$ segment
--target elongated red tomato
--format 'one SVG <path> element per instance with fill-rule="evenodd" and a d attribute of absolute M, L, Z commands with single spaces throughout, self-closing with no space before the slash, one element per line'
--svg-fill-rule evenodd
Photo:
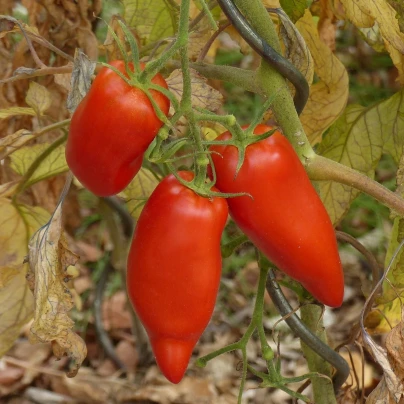
<path fill-rule="evenodd" d="M 129 297 L 148 334 L 157 363 L 164 375 L 173 383 L 177 383 L 182 379 L 194 347 L 211 318 L 215 303 L 221 275 L 221 261 L 220 240 L 228 214 L 227 201 L 221 198 L 205 198 L 198 195 L 183 185 L 173 176 L 169 175 L 157 187 L 146 204 L 137 223 L 129 253 L 127 275 L 127 285 Z M 194 177 L 192 172 L 179 172 L 180 177 L 188 181 Z"/>
<path fill-rule="evenodd" d="M 73 173 L 84 186 L 98 196 L 104 196 L 116 194 L 124 189 L 140 169 L 144 152 L 155 137 L 162 123 L 158 118 L 149 99 L 143 91 L 138 88 L 130 86 L 112 70 L 108 68 L 102 68 L 96 77 L 88 93 L 77 107 L 72 117 L 66 148 L 66 160 Z M 150 90 L 155 101 L 164 114 L 168 114 L 170 103 L 167 97 L 155 90 Z M 126 76 L 124 61 L 119 60 L 109 63 Z M 157 74 L 151 82 L 167 89 L 167 84 L 161 75 Z"/>
<path fill-rule="evenodd" d="M 220 154 L 213 153 L 212 157 L 217 175 L 216 187 L 226 193 L 246 192 L 253 197 L 241 196 L 228 199 L 230 213 L 236 223 L 262 252 L 280 269 L 299 282 L 315 297 L 324 304 L 335 307 L 342 305 L 344 286 L 343 274 L 333 227 L 325 208 L 310 181 L 305 170 L 293 148 L 286 138 L 278 131 L 265 140 L 249 145 L 246 149 L 244 162 L 239 172 L 235 178 L 238 159 L 238 150 L 233 145 L 214 145 L 210 149 Z M 273 128 L 260 124 L 255 130 L 255 134 L 263 134 Z M 216 140 L 226 140 L 232 137 L 227 131 Z"/>

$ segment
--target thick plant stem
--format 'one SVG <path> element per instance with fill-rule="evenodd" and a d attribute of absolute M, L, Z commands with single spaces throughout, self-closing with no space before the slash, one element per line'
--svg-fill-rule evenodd
<path fill-rule="evenodd" d="M 330 379 L 324 378 L 312 378 L 311 380 L 313 388 L 314 402 L 318 404 L 335 404 L 337 403 L 331 379 L 331 365 L 325 361 L 306 345 L 302 341 L 301 346 L 311 372 L 318 372 L 326 376 L 330 377 Z M 307 305 L 301 307 L 300 311 L 302 320 L 312 332 L 316 334 L 320 339 L 326 343 L 326 336 L 322 320 L 322 310 L 320 306 L 314 305 Z"/>
<path fill-rule="evenodd" d="M 306 136 L 294 105 L 293 99 L 285 80 L 275 69 L 263 60 L 256 74 L 256 87 L 262 88 L 262 92 L 268 97 L 276 93 L 278 94 L 272 106 L 277 121 L 284 133 L 292 144 L 302 161 L 315 155 Z M 272 21 L 261 1 L 257 0 L 235 0 L 235 4 L 248 20 L 258 34 L 273 48 L 280 53 L 280 43 Z"/>
<path fill-rule="evenodd" d="M 306 169 L 311 180 L 324 181 L 334 181 L 352 187 L 368 194 L 400 215 L 404 217 L 404 200 L 397 194 L 386 188 L 382 185 L 363 174 L 351 168 L 334 161 L 318 155 L 315 155 L 313 159 L 307 160 Z"/>
<path fill-rule="evenodd" d="M 301 122 L 295 109 L 292 97 L 287 86 L 284 78 L 271 66 L 263 60 L 256 74 L 256 82 L 257 86 L 262 88 L 266 96 L 269 97 L 275 93 L 279 93 L 272 105 L 272 109 L 278 123 L 281 127 L 285 135 L 293 145 L 302 162 L 305 163 L 316 156 L 304 132 Z M 260 0 L 235 0 L 235 4 L 247 19 L 259 35 L 271 46 L 280 53 L 280 44 L 273 23 Z M 312 379 L 314 400 L 317 404 L 327 404 L 336 403 L 333 387 L 331 379 L 321 378 L 317 378 L 317 380 Z M 310 371 L 323 373 L 331 377 L 331 367 L 320 357 L 302 344 L 309 364 Z M 313 305 L 302 307 L 302 321 L 312 329 L 316 329 L 318 325 L 323 326 L 319 322 L 321 308 Z M 322 331 L 323 335 L 323 339 L 325 338 L 324 331 Z"/>

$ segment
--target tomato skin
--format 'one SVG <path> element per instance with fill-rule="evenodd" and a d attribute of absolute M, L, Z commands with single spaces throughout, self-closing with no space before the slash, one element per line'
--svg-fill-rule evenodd
<path fill-rule="evenodd" d="M 152 105 L 144 92 L 137 88 L 129 85 L 112 70 L 105 67 L 100 70 L 87 94 L 76 109 L 72 117 L 66 148 L 66 160 L 73 173 L 84 186 L 98 196 L 106 196 L 118 193 L 124 189 L 141 168 L 143 154 L 156 135 L 162 124 L 156 115 Z M 170 103 L 169 99 L 161 93 L 154 90 L 150 90 L 154 99 L 164 114 L 168 114 Z M 124 61 L 118 60 L 109 63 L 126 76 Z M 161 75 L 157 74 L 151 82 L 167 89 L 167 84 Z"/>
<path fill-rule="evenodd" d="M 210 320 L 214 308 L 220 281 L 222 263 L 221 259 L 220 240 L 228 215 L 228 208 L 225 198 L 205 198 L 198 195 L 180 183 L 173 175 L 168 175 L 157 187 L 145 205 L 136 226 L 128 258 L 127 283 L 129 297 L 148 334 L 157 363 L 166 378 L 176 384 L 182 379 L 194 347 Z M 193 172 L 178 172 L 185 181 L 193 179 Z"/>
<path fill-rule="evenodd" d="M 236 178 L 235 174 L 238 158 L 238 150 L 233 145 L 213 145 L 210 150 L 220 154 L 211 153 L 217 176 L 216 187 L 226 193 L 246 192 L 252 196 L 228 198 L 230 214 L 236 223 L 258 248 L 280 269 L 293 278 L 299 281 L 317 299 L 328 306 L 337 307 L 342 304 L 344 285 L 343 273 L 333 226 L 324 206 L 311 183 L 304 168 L 290 143 L 280 132 L 276 131 L 268 139 L 249 145 L 246 149 L 244 162 Z M 255 130 L 255 134 L 262 134 L 274 128 L 263 125 L 258 125 Z M 216 140 L 226 140 L 231 138 L 231 133 L 225 132 Z"/>

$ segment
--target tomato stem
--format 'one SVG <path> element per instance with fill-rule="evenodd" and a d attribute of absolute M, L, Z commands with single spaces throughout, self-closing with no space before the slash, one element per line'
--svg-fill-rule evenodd
<path fill-rule="evenodd" d="M 190 4 L 190 0 L 182 0 L 180 8 L 179 23 L 177 37 L 175 41 L 169 49 L 161 54 L 160 57 L 148 63 L 138 79 L 142 82 L 146 82 L 151 77 L 152 77 L 161 70 L 172 57 L 183 47 L 187 47 L 188 41 L 189 18 Z"/>
<path fill-rule="evenodd" d="M 248 130 L 247 128 L 248 133 L 252 135 L 255 128 L 258 124 L 262 123 L 262 119 L 264 115 L 273 103 L 276 98 L 278 95 L 279 91 L 277 91 L 265 100 L 264 104 L 262 106 L 259 110 L 255 117 L 250 123 Z"/>
<path fill-rule="evenodd" d="M 200 4 L 213 30 L 218 30 L 218 27 L 207 4 L 205 0 L 200 0 Z"/>
<path fill-rule="evenodd" d="M 279 361 L 274 360 L 274 354 L 266 339 L 263 323 L 264 297 L 269 269 L 268 261 L 257 250 L 257 258 L 260 270 L 257 292 L 251 321 L 246 331 L 240 340 L 200 358 L 196 361 L 196 365 L 202 367 L 206 366 L 207 362 L 222 354 L 236 350 L 241 350 L 243 359 L 243 364 L 240 387 L 238 398 L 238 403 L 241 402 L 242 395 L 248 370 L 263 380 L 262 387 L 275 387 L 285 391 L 292 396 L 301 399 L 306 402 L 310 402 L 307 397 L 286 387 L 287 384 L 315 377 L 321 377 L 318 373 L 313 372 L 294 378 L 284 378 L 280 373 Z M 260 340 L 262 354 L 267 363 L 268 374 L 256 370 L 248 364 L 246 351 L 247 345 L 256 329 Z M 235 240 L 242 242 L 245 241 L 244 236 L 241 236 Z"/>
<path fill-rule="evenodd" d="M 241 235 L 231 240 L 227 243 L 223 245 L 222 245 L 221 249 L 222 255 L 223 258 L 227 258 L 231 256 L 236 248 L 245 243 L 249 241 L 248 237 L 244 234 Z"/>
<path fill-rule="evenodd" d="M 135 38 L 125 24 L 120 20 L 118 22 L 126 37 L 129 43 L 131 50 L 132 56 L 132 60 L 134 67 L 135 72 L 139 72 L 141 71 L 140 62 L 139 51 Z"/>

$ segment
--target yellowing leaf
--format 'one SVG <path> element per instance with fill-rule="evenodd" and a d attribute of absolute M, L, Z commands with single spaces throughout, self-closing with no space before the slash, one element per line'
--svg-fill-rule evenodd
<path fill-rule="evenodd" d="M 383 292 L 378 301 L 382 303 L 391 301 L 397 297 L 397 295 L 401 295 L 404 288 L 404 259 L 403 248 L 401 248 L 397 251 L 404 238 L 404 219 L 398 214 L 394 219 L 392 232 L 391 233 L 388 249 L 385 258 L 385 268 L 388 268 L 391 264 L 387 277 L 387 281 L 383 282 Z M 403 197 L 404 195 L 404 153 L 401 157 L 397 173 L 396 180 L 397 186 L 396 193 Z M 395 257 L 394 261 L 390 264 L 390 261 L 394 255 Z"/>
<path fill-rule="evenodd" d="M 77 372 L 87 353 L 85 342 L 72 331 L 74 323 L 67 314 L 73 308 L 73 297 L 67 285 L 71 277 L 66 270 L 70 265 L 74 265 L 78 257 L 69 250 L 62 232 L 61 219 L 62 205 L 60 202 L 49 223 L 35 233 L 29 244 L 29 263 L 30 267 L 28 278 L 35 300 L 34 320 L 29 338 L 32 343 L 42 342 L 52 342 L 53 352 L 59 358 L 66 354 L 73 360 L 67 375 L 72 378 Z"/>
<path fill-rule="evenodd" d="M 169 1 L 163 0 L 123 0 L 124 8 L 124 18 L 130 26 L 136 27 L 138 33 L 145 44 L 148 43 L 172 36 L 175 32 L 177 23 L 176 24 L 177 13 L 172 6 Z"/>
<path fill-rule="evenodd" d="M 198 107 L 208 109 L 211 111 L 215 111 L 219 109 L 222 104 L 223 96 L 216 90 L 207 83 L 207 79 L 198 74 L 195 70 L 191 69 L 192 103 L 194 107 Z M 180 69 L 175 69 L 166 80 L 170 90 L 176 97 L 179 101 L 181 99 L 183 91 L 183 77 Z"/>
<path fill-rule="evenodd" d="M 68 170 L 68 168 L 65 157 L 64 146 L 61 145 L 44 158 L 30 178 L 28 184 L 29 185 L 64 172 Z M 20 149 L 11 154 L 11 168 L 21 175 L 25 175 L 32 164 L 39 156 L 47 150 L 50 145 L 48 142 L 43 144 L 38 144 L 31 146 L 27 146 Z"/>
<path fill-rule="evenodd" d="M 378 52 L 382 52 L 386 50 L 385 44 L 383 40 L 383 38 L 380 32 L 379 26 L 376 21 L 375 24 L 370 28 L 359 28 L 359 32 L 361 33 L 364 40 L 374 49 Z"/>
<path fill-rule="evenodd" d="M 32 294 L 27 287 L 26 278 L 25 280 L 26 272 L 24 266 L 20 265 L 19 267 L 0 267 L 0 357 L 4 355 L 12 346 L 19 335 L 23 326 L 32 318 L 33 308 L 33 298 Z"/>
<path fill-rule="evenodd" d="M 34 208 L 23 205 L 18 205 L 14 206 L 9 200 L 0 198 L 0 319 L 0 356 L 4 354 L 13 344 L 20 334 L 21 328 L 26 323 L 32 318 L 33 306 L 33 299 L 25 279 L 26 271 L 22 265 L 24 258 L 27 254 L 27 247 L 29 238 L 35 230 L 49 218 L 49 214 L 41 208 Z"/>
<path fill-rule="evenodd" d="M 319 146 L 318 153 L 333 160 L 362 172 L 372 177 L 383 152 L 392 155 L 397 163 L 400 159 L 403 151 L 404 141 L 404 115 L 400 112 L 404 109 L 403 90 L 383 102 L 372 107 L 366 108 L 357 105 L 349 106 L 341 117 L 330 129 Z M 353 199 L 358 195 L 358 191 L 341 184 L 324 181 L 318 182 L 322 199 L 334 223 L 338 223 L 347 211 Z"/>
<path fill-rule="evenodd" d="M 0 110 L 0 119 L 5 119 L 10 117 L 22 115 L 26 115 L 35 116 L 35 111 L 33 108 L 23 107 L 10 107 L 12 108 L 4 109 Z"/>
<path fill-rule="evenodd" d="M 394 64 L 398 71 L 398 77 L 397 79 L 401 86 L 404 86 L 404 55 L 399 51 L 392 46 L 387 42 L 385 42 L 385 46 L 390 55 L 391 58 Z"/>
<path fill-rule="evenodd" d="M 368 28 L 373 26 L 374 22 L 377 21 L 382 35 L 391 45 L 402 53 L 404 53 L 404 34 L 401 33 L 396 15 L 396 11 L 390 6 L 386 0 L 340 0 L 344 7 L 347 17 L 352 23 L 358 27 Z"/>
<path fill-rule="evenodd" d="M 126 203 L 131 216 L 137 220 L 138 219 L 143 208 L 145 203 L 158 184 L 159 182 L 153 174 L 148 169 L 141 168 L 138 173 L 125 190 L 124 193 L 127 199 Z"/>
<path fill-rule="evenodd" d="M 400 83 L 404 85 L 404 73 L 402 65 L 403 60 L 402 56 L 404 53 L 404 33 L 400 31 L 399 21 L 396 17 L 397 11 L 385 0 L 340 0 L 344 7 L 347 18 L 355 25 L 359 28 L 370 28 L 377 22 L 382 36 L 385 42 L 386 48 L 389 52 L 395 65 L 398 69 L 400 74 L 399 79 Z M 395 5 L 394 1 L 390 2 Z"/>
<path fill-rule="evenodd" d="M 12 196 L 15 191 L 18 185 L 18 181 L 13 181 L 3 184 L 0 185 L 0 198 L 6 198 Z"/>
<path fill-rule="evenodd" d="M 22 129 L 18 131 L 1 139 L 0 140 L 0 160 L 1 160 L 8 156 L 27 142 L 33 138 L 33 135 L 28 130 Z"/>
<path fill-rule="evenodd" d="M 310 94 L 307 104 L 300 117 L 306 133 L 311 143 L 315 144 L 321 141 L 321 137 L 324 131 L 341 115 L 345 108 L 347 102 L 349 90 L 349 80 L 347 72 L 343 64 L 336 58 L 328 47 L 320 39 L 313 18 L 307 9 L 304 17 L 299 20 L 296 25 L 306 42 L 314 61 L 314 70 L 320 80 L 310 87 Z"/>
<path fill-rule="evenodd" d="M 197 29 L 191 32 L 189 36 L 189 41 L 190 39 L 188 50 L 188 55 L 191 60 L 196 60 L 199 55 L 204 48 L 207 42 L 212 35 L 213 31 L 209 22 L 205 18 L 202 23 L 198 25 Z"/>
<path fill-rule="evenodd" d="M 31 81 L 25 100 L 27 104 L 33 108 L 38 115 L 42 116 L 47 111 L 51 104 L 51 96 L 49 91 L 43 86 L 35 82 Z"/>

